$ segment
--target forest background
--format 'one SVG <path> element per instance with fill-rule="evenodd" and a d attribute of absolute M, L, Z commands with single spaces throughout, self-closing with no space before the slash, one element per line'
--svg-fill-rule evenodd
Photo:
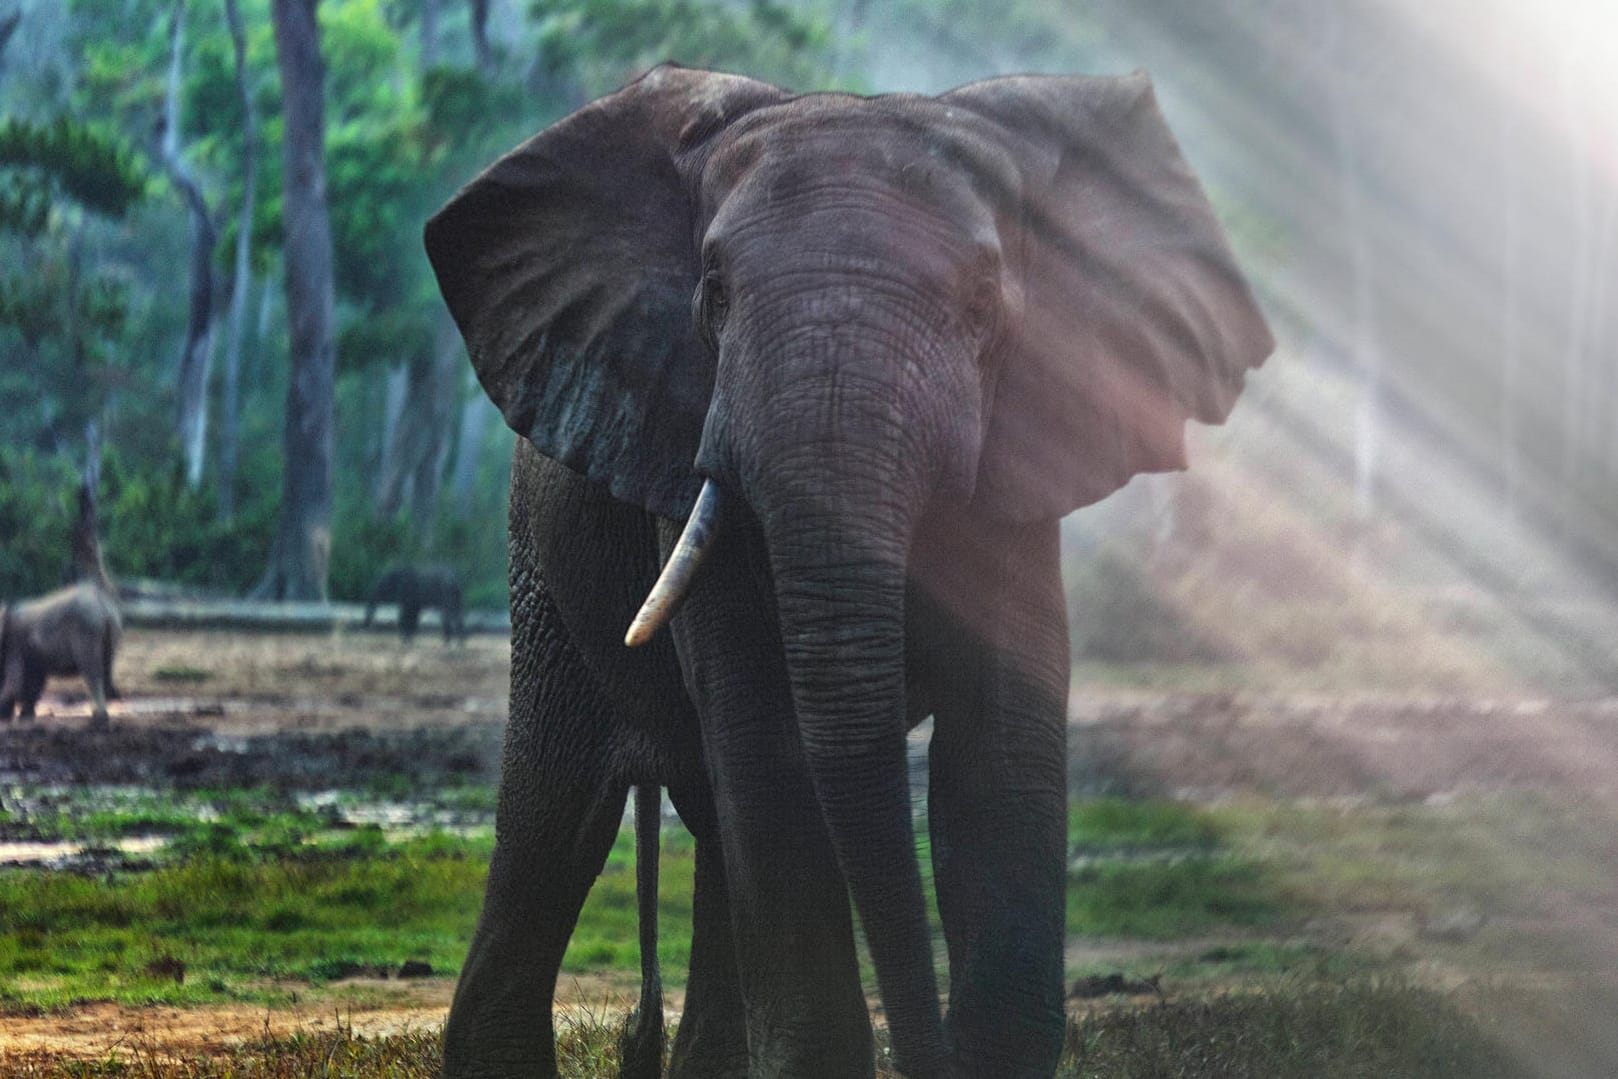
<path fill-rule="evenodd" d="M 383 563 L 428 558 L 458 567 L 476 606 L 504 606 L 504 493 L 511 437 L 477 389 L 420 247 L 423 220 L 486 162 L 525 136 L 661 60 L 741 72 L 799 90 L 936 91 L 1010 71 L 1153 72 L 1167 113 L 1218 207 L 1282 343 L 1227 427 L 1198 434 L 1191 474 L 1141 479 L 1066 530 L 1077 660 L 1178 662 L 1242 655 L 1328 669 L 1361 639 L 1398 647 L 1400 618 L 1480 637 L 1505 621 L 1530 632 L 1499 638 L 1486 663 L 1521 662 L 1547 682 L 1614 680 L 1603 621 L 1618 590 L 1618 125 L 1618 24 L 1586 0 L 1322 4 L 1304 0 L 804 0 L 0 0 L 0 597 L 38 593 L 62 581 L 73 491 L 82 475 L 98 484 L 106 556 L 115 575 L 270 598 L 360 598 Z M 1475 684 L 1478 649 L 1466 661 L 1424 652 L 1429 675 Z M 330 565 L 307 556 L 324 529 Z"/>

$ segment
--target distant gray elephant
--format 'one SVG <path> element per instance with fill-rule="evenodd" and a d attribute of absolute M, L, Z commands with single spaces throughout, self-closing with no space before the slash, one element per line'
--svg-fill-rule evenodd
<path fill-rule="evenodd" d="M 77 491 L 77 511 L 70 535 L 68 573 L 74 584 L 15 606 L 0 604 L 0 718 L 10 719 L 15 708 L 23 718 L 31 717 L 49 676 L 83 675 L 93 698 L 92 721 L 99 725 L 108 722 L 107 700 L 119 696 L 111 674 L 122 626 L 115 585 L 106 570 L 100 544 L 95 491 L 86 481 Z"/>
<path fill-rule="evenodd" d="M 372 625 L 378 604 L 395 603 L 399 606 L 398 626 L 402 641 L 409 642 L 414 638 L 422 610 L 432 608 L 439 611 L 445 641 L 466 637 L 461 584 L 455 572 L 447 566 L 431 565 L 427 566 L 399 566 L 388 569 L 377 579 L 369 595 L 363 625 L 367 627 Z"/>
<path fill-rule="evenodd" d="M 1050 1077 L 1062 1047 L 1068 653 L 1057 521 L 1142 472 L 1184 468 L 1184 421 L 1221 422 L 1273 342 L 1205 198 L 1158 111 L 1146 78 L 1015 77 L 978 82 L 936 97 L 790 93 L 744 78 L 664 67 L 541 132 L 480 175 L 428 223 L 426 248 L 484 387 L 519 436 L 511 492 L 512 693 L 495 852 L 482 912 L 445 1032 L 446 1076 L 555 1075 L 551 1005 L 563 947 L 617 829 L 628 784 L 664 781 L 698 840 L 697 917 L 691 989 L 672 1071 L 679 1076 L 861 1077 L 873 1074 L 872 1034 L 854 946 L 851 899 L 873 961 L 896 1065 L 907 1077 Z M 908 795 L 905 730 L 932 714 L 928 822 L 951 989 L 941 1016 Z M 665 571 L 637 616 L 636 600 L 661 562 Z"/>
<path fill-rule="evenodd" d="M 111 671 L 123 627 L 117 604 L 98 582 L 89 579 L 18 605 L 0 605 L 0 718 L 10 719 L 15 706 L 22 718 L 32 717 L 48 676 L 82 675 L 93 698 L 92 722 L 102 726 L 108 721 L 107 700 L 118 696 Z"/>

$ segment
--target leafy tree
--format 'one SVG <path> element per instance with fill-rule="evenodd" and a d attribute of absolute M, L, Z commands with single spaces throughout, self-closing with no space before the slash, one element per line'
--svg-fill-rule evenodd
<path fill-rule="evenodd" d="M 832 40 L 828 15 L 808 5 L 789 5 L 773 0 L 748 0 L 740 5 L 707 0 L 532 0 L 529 11 L 538 26 L 538 69 L 563 96 L 552 105 L 561 112 L 620 85 L 635 72 L 669 59 L 688 66 L 733 71 L 800 90 L 827 88 L 841 81 L 832 69 Z"/>
<path fill-rule="evenodd" d="M 129 147 L 107 130 L 62 116 L 45 125 L 14 118 L 0 123 L 0 250 L 8 253 L 6 272 L 0 273 L 0 349 L 11 338 L 10 350 L 23 362 L 7 365 L 0 377 L 0 397 L 35 404 L 35 409 L 18 408 L 8 417 L 12 438 L 62 452 L 81 432 L 87 440 L 86 471 L 93 479 L 98 461 L 100 420 L 108 396 L 119 380 L 119 366 L 110 345 L 122 330 L 127 312 L 127 285 L 98 268 L 84 265 L 85 236 L 97 217 L 119 219 L 145 194 L 146 178 Z"/>
<path fill-rule="evenodd" d="M 66 197 L 87 211 L 118 219 L 145 194 L 147 178 L 127 143 L 103 127 L 60 116 L 50 124 L 37 124 L 13 117 L 0 122 L 0 227 L 38 237 L 48 226 L 49 211 L 56 197 Z"/>

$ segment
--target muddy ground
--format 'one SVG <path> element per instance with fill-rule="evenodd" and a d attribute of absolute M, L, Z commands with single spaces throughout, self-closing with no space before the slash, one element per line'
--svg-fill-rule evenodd
<path fill-rule="evenodd" d="M 1258 688 L 1239 692 L 1100 688 L 1077 686 L 1072 705 L 1072 783 L 1075 791 L 1163 795 L 1214 804 L 1244 798 L 1348 814 L 1531 794 L 1548 819 L 1479 853 L 1480 865 L 1498 865 L 1505 886 L 1472 889 L 1465 880 L 1437 880 L 1427 900 L 1390 909 L 1368 895 L 1361 907 L 1329 911 L 1299 932 L 1336 947 L 1372 951 L 1435 980 L 1456 984 L 1490 974 L 1589 980 L 1603 1002 L 1618 959 L 1618 752 L 1618 697 L 1563 698 L 1534 694 L 1475 697 L 1414 692 L 1341 694 Z M 54 681 L 35 722 L 0 726 L 0 787 L 8 783 L 138 784 L 194 788 L 270 785 L 296 790 L 355 789 L 387 776 L 412 787 L 495 779 L 509 673 L 506 642 L 490 635 L 452 646 L 428 637 L 408 646 L 383 633 L 314 634 L 132 630 L 125 638 L 116 673 L 124 698 L 114 703 L 110 729 L 90 729 L 88 703 L 77 681 Z M 453 985 L 442 978 L 343 986 L 298 1008 L 123 1009 L 99 1004 L 66 1016 L 0 1019 L 0 1051 L 45 1048 L 98 1054 L 122 1038 L 185 1049 L 337 1022 L 375 1033 L 440 1023 Z M 628 981 L 605 978 L 570 983 L 573 1003 L 596 1010 L 628 995 Z M 1075 943 L 1070 962 L 1124 961 L 1137 946 Z M 1511 866 L 1551 866 L 1524 885 Z M 1545 846 L 1566 843 L 1566 859 L 1546 859 Z M 1502 888 L 1535 893 L 1502 900 Z"/>

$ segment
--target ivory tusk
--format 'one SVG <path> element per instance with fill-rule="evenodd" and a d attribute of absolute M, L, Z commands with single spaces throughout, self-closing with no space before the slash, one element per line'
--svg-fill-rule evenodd
<path fill-rule="evenodd" d="M 722 501 L 719 488 L 710 480 L 704 482 L 685 528 L 653 588 L 624 636 L 626 646 L 635 647 L 651 639 L 676 611 L 704 558 L 717 529 Z"/>

